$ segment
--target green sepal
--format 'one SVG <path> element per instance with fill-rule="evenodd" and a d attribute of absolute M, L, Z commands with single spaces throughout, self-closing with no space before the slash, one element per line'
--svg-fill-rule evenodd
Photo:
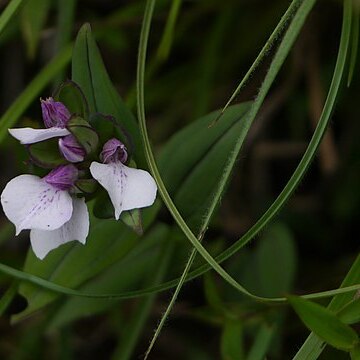
<path fill-rule="evenodd" d="M 130 136 L 126 131 L 114 117 L 110 115 L 106 115 L 101 113 L 96 113 L 91 115 L 89 121 L 92 127 L 96 130 L 99 135 L 100 139 L 100 143 L 103 144 L 112 138 L 116 138 L 120 140 L 126 147 L 130 155 L 133 151 L 133 144 Z"/>
<path fill-rule="evenodd" d="M 84 94 L 79 86 L 74 81 L 68 80 L 63 83 L 58 87 L 53 96 L 54 99 L 63 103 L 67 108 L 73 116 L 79 116 L 87 120 L 89 116 L 89 107 L 86 99 Z"/>
<path fill-rule="evenodd" d="M 120 219 L 124 224 L 131 228 L 134 232 L 140 236 L 143 235 L 143 228 L 142 223 L 141 210 L 139 209 L 135 209 L 131 210 L 122 212 Z"/>
<path fill-rule="evenodd" d="M 31 160 L 37 165 L 43 168 L 51 169 L 57 167 L 57 166 L 66 164 L 67 162 L 61 154 L 58 147 L 58 138 L 48 139 L 48 140 L 32 144 L 27 147 L 28 149 Z"/>
<path fill-rule="evenodd" d="M 94 129 L 90 125 L 87 121 L 80 117 L 72 117 L 67 124 L 67 128 L 75 137 L 79 143 L 85 150 L 88 155 L 96 152 L 99 143 L 99 139 L 98 135 Z"/>
<path fill-rule="evenodd" d="M 114 218 L 114 208 L 108 195 L 106 191 L 102 189 L 98 194 L 94 205 L 93 212 L 94 216 L 100 219 L 109 219 Z M 141 235 L 143 234 L 143 230 L 141 213 L 140 209 L 132 209 L 134 210 L 125 211 L 121 213 L 120 219 L 123 223 L 132 229 L 136 234 Z"/>
<path fill-rule="evenodd" d="M 87 194 L 91 194 L 95 192 L 97 190 L 98 184 L 94 179 L 80 179 L 75 182 L 75 184 L 76 188 L 80 190 L 83 193 Z"/>

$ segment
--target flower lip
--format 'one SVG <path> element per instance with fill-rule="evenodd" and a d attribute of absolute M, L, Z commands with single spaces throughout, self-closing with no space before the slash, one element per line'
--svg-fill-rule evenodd
<path fill-rule="evenodd" d="M 69 190 L 74 184 L 78 177 L 78 169 L 74 165 L 70 164 L 68 165 L 63 165 L 58 167 L 54 169 L 47 175 L 42 179 L 47 183 L 59 190 Z"/>
<path fill-rule="evenodd" d="M 51 96 L 45 100 L 41 100 L 41 104 L 43 120 L 46 127 L 49 128 L 54 127 L 65 128 L 71 116 L 69 111 L 63 103 L 55 101 Z"/>
<path fill-rule="evenodd" d="M 119 161 L 124 164 L 127 161 L 128 155 L 126 147 L 122 142 L 115 138 L 113 138 L 109 140 L 104 144 L 102 152 L 100 154 L 100 158 L 102 162 L 106 164 Z"/>
<path fill-rule="evenodd" d="M 81 162 L 84 160 L 86 153 L 85 149 L 81 146 L 73 135 L 68 135 L 64 137 L 59 139 L 59 149 L 64 158 L 70 162 L 77 163 L 77 162 Z"/>

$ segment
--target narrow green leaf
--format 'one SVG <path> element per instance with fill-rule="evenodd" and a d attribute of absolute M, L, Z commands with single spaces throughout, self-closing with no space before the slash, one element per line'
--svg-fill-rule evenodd
<path fill-rule="evenodd" d="M 35 56 L 36 52 L 40 38 L 41 32 L 46 21 L 48 13 L 50 8 L 51 0 L 27 0 L 26 4 L 23 7 L 21 13 L 21 26 L 27 49 L 28 58 L 33 59 Z"/>
<path fill-rule="evenodd" d="M 125 105 L 113 85 L 106 70 L 98 48 L 92 35 L 90 26 L 86 23 L 80 30 L 76 40 L 73 54 L 72 69 L 72 79 L 80 86 L 88 101 L 91 114 L 98 112 L 107 115 L 112 115 L 119 124 L 129 135 L 133 146 L 128 149 L 133 155 L 138 167 L 143 168 L 145 164 L 142 144 L 138 126 L 134 116 Z M 122 137 L 120 131 L 118 136 Z"/>
<path fill-rule="evenodd" d="M 220 296 L 219 291 L 213 277 L 211 272 L 208 273 L 204 275 L 204 286 L 205 296 L 207 301 L 211 307 L 218 311 L 223 312 L 224 308 L 223 302 Z"/>
<path fill-rule="evenodd" d="M 243 338 L 243 324 L 237 319 L 226 319 L 223 328 L 221 338 L 221 358 L 224 360 L 240 360 L 244 359 Z"/>
<path fill-rule="evenodd" d="M 258 273 L 258 285 L 261 290 L 261 294 L 268 297 L 281 296 L 292 291 L 292 286 L 295 276 L 297 259 L 296 257 L 295 242 L 289 229 L 284 224 L 276 223 L 268 228 L 259 242 L 256 252 L 256 266 Z"/>
<path fill-rule="evenodd" d="M 351 45 L 349 50 L 350 52 L 350 57 L 349 70 L 347 82 L 347 86 L 349 87 L 351 83 L 353 77 L 357 59 L 358 52 L 359 38 L 359 22 L 360 12 L 359 5 L 355 5 L 354 7 L 352 23 L 351 34 Z"/>
<path fill-rule="evenodd" d="M 304 324 L 312 331 L 330 345 L 341 350 L 349 351 L 355 347 L 358 343 L 358 334 L 349 326 L 340 321 L 331 311 L 317 304 L 295 296 L 288 296 L 288 300 Z"/>
<path fill-rule="evenodd" d="M 14 281 L 2 296 L 0 300 L 0 316 L 2 316 L 8 307 L 11 303 L 13 299 L 17 293 L 18 289 L 18 281 Z"/>
<path fill-rule="evenodd" d="M 13 18 L 16 14 L 20 7 L 21 6 L 25 4 L 27 0 L 11 0 L 3 12 L 1 13 L 0 18 L 0 35 L 1 35 L 6 26 Z"/>
<path fill-rule="evenodd" d="M 255 338 L 255 340 L 246 358 L 246 360 L 262 360 L 266 359 L 266 355 L 269 348 L 275 331 L 275 327 L 274 326 L 270 326 L 266 324 L 262 324 Z"/>
<path fill-rule="evenodd" d="M 174 31 L 179 12 L 181 6 L 182 0 L 173 0 L 171 6 L 162 37 L 160 44 L 157 51 L 157 56 L 159 61 L 163 62 L 168 58 L 173 40 Z"/>

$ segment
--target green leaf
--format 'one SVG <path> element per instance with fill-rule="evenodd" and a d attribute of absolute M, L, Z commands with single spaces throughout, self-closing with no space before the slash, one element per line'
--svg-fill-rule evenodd
<path fill-rule="evenodd" d="M 250 103 L 243 103 L 229 108 L 225 113 L 221 121 L 216 126 L 208 127 L 217 117 L 219 112 L 213 112 L 195 121 L 185 128 L 175 134 L 165 146 L 159 158 L 159 169 L 163 180 L 169 192 L 174 198 L 175 203 L 182 215 L 191 222 L 192 228 L 197 231 L 202 220 L 203 215 L 209 206 L 218 183 L 222 177 L 230 153 L 234 147 L 239 134 L 245 130 L 247 121 L 247 112 L 250 107 Z"/>
<path fill-rule="evenodd" d="M 0 34 L 2 34 L 2 33 L 6 27 L 6 26 L 13 18 L 16 14 L 22 4 L 28 0 L 12 0 L 3 11 L 0 16 Z"/>
<path fill-rule="evenodd" d="M 279 296 L 291 291 L 292 286 L 295 276 L 297 259 L 296 256 L 295 243 L 292 234 L 285 224 L 277 223 L 270 226 L 265 232 L 259 243 L 256 254 L 256 266 L 258 274 L 258 285 L 263 296 L 272 297 Z"/>
<path fill-rule="evenodd" d="M 58 146 L 58 139 L 53 138 L 55 139 L 51 139 L 37 143 L 29 145 L 28 149 L 31 160 L 37 165 L 41 167 L 48 168 L 54 168 L 60 165 L 66 164 L 67 162 L 65 158 L 60 154 Z"/>
<path fill-rule="evenodd" d="M 360 298 L 356 297 L 353 301 L 350 302 L 337 313 L 337 315 L 341 321 L 347 324 L 354 324 L 358 322 L 360 322 Z"/>
<path fill-rule="evenodd" d="M 244 359 L 243 340 L 243 325 L 240 320 L 236 319 L 226 319 L 223 328 L 221 338 L 221 358 L 224 360 L 240 360 Z"/>
<path fill-rule="evenodd" d="M 205 297 L 209 305 L 216 310 L 222 313 L 225 308 L 224 307 L 223 302 L 220 296 L 219 291 L 212 275 L 212 273 L 206 273 L 204 277 L 204 285 Z"/>
<path fill-rule="evenodd" d="M 68 80 L 61 84 L 56 91 L 54 95 L 54 99 L 63 103 L 68 109 L 72 115 L 75 115 L 85 119 L 89 119 L 89 108 L 85 96 L 78 85 L 74 81 Z"/>
<path fill-rule="evenodd" d="M 357 346 L 353 349 L 350 351 L 350 354 L 351 360 L 360 360 L 360 345 Z"/>
<path fill-rule="evenodd" d="M 259 329 L 252 346 L 245 360 L 262 360 L 266 359 L 266 354 L 268 350 L 271 345 L 272 340 L 275 330 L 276 326 L 270 326 L 266 324 L 262 324 Z"/>
<path fill-rule="evenodd" d="M 99 51 L 91 32 L 90 26 L 86 23 L 80 30 L 78 34 L 73 52 L 72 71 L 72 79 L 80 86 L 88 101 L 90 110 L 90 114 L 96 113 L 100 113 L 113 116 L 119 124 L 129 135 L 133 144 L 133 148 L 129 148 L 129 151 L 133 153 L 134 159 L 140 168 L 144 168 L 145 163 L 142 143 L 135 117 L 125 105 L 113 85 L 106 70 Z M 123 135 L 119 132 L 120 137 Z"/>
<path fill-rule="evenodd" d="M 77 140 L 80 145 L 84 148 L 87 154 L 94 154 L 98 148 L 99 140 L 98 134 L 96 132 L 90 125 L 88 122 L 80 117 L 72 117 L 67 124 L 67 128 Z"/>
<path fill-rule="evenodd" d="M 288 296 L 288 300 L 304 324 L 312 331 L 327 343 L 336 348 L 347 351 L 352 350 L 358 343 L 358 334 L 349 326 L 340 321 L 331 311 L 317 304 L 296 296 Z"/>
<path fill-rule="evenodd" d="M 50 7 L 51 3 L 51 0 L 27 0 L 21 11 L 21 26 L 24 38 L 26 43 L 28 56 L 32 59 L 35 57 L 36 52 L 40 38 L 41 32 L 45 24 Z"/>
<path fill-rule="evenodd" d="M 138 284 L 142 284 L 151 269 L 151 273 L 157 269 L 158 263 L 153 260 L 162 252 L 162 248 L 166 242 L 170 241 L 169 236 L 170 231 L 169 227 L 163 224 L 159 224 L 152 229 L 148 234 L 141 239 L 141 242 L 124 256 L 122 260 L 114 264 L 104 271 L 98 276 L 90 280 L 80 287 L 81 291 L 103 293 L 117 291 L 115 292 L 125 291 L 130 288 L 136 287 Z M 49 330 L 54 330 L 62 327 L 73 321 L 83 317 L 102 312 L 115 305 L 119 301 L 116 299 L 90 299 L 74 297 L 69 297 L 60 304 L 58 309 L 50 321 L 48 327 Z"/>

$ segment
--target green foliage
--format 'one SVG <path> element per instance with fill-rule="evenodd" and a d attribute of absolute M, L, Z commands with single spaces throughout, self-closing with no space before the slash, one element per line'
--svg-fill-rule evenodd
<path fill-rule="evenodd" d="M 27 308 L 12 317 L 12 322 L 24 321 L 14 331 L 21 348 L 39 358 L 48 356 L 42 333 L 51 331 L 51 356 L 70 360 L 73 355 L 73 340 L 84 318 L 96 315 L 106 330 L 99 333 L 114 344 L 111 358 L 130 359 L 145 351 L 142 346 L 151 337 L 149 320 L 159 317 L 159 305 L 153 308 L 157 293 L 175 288 L 144 357 L 159 355 L 150 353 L 177 301 L 192 305 L 180 307 L 159 345 L 161 354 L 178 341 L 186 350 L 178 356 L 195 360 L 217 358 L 255 360 L 285 357 L 298 333 L 298 326 L 288 326 L 286 306 L 272 306 L 289 301 L 311 333 L 293 360 L 317 360 L 326 344 L 348 352 L 352 359 L 359 359 L 359 337 L 349 325 L 359 322 L 359 256 L 340 287 L 336 288 L 339 273 L 350 265 L 355 247 L 348 246 L 355 229 L 346 219 L 355 218 L 358 204 L 356 193 L 358 146 L 355 135 L 358 127 L 349 127 L 353 103 L 339 91 L 344 76 L 356 93 L 358 84 L 356 69 L 359 23 L 357 2 L 344 0 L 344 13 L 338 55 L 332 76 L 334 44 L 333 37 L 337 32 L 338 3 L 326 4 L 329 10 L 307 20 L 315 4 L 324 9 L 324 4 L 315 0 L 293 0 L 287 8 L 280 0 L 268 5 L 262 0 L 260 13 L 251 3 L 241 6 L 232 0 L 221 5 L 214 1 L 189 3 L 147 0 L 140 40 L 136 87 L 133 77 L 135 59 L 133 46 L 145 2 L 118 4 L 107 10 L 96 0 L 88 4 L 74 0 L 50 2 L 12 0 L 0 16 L 0 46 L 5 47 L 23 34 L 27 53 L 34 60 L 21 81 L 36 76 L 0 118 L 0 141 L 4 156 L 3 181 L 26 167 L 16 165 L 15 159 L 24 160 L 24 156 L 7 137 L 7 128 L 15 126 L 27 109 L 29 117 L 20 121 L 33 127 L 40 113 L 29 107 L 50 82 L 60 84 L 73 49 L 72 80 L 64 82 L 54 95 L 57 100 L 64 102 L 74 116 L 69 128 L 89 153 L 93 152 L 111 137 L 119 137 L 128 147 L 132 167 L 149 168 L 156 179 L 161 197 L 171 216 L 161 206 L 160 198 L 151 208 L 122 213 L 121 222 L 111 220 L 114 210 L 106 192 L 85 172 L 75 186 L 87 194 L 91 228 L 86 246 L 71 242 L 50 253 L 42 262 L 29 251 L 22 271 L 15 269 L 21 267 L 21 250 L 5 243 L 13 235 L 7 223 L 0 222 L 0 234 L 5 265 L 0 263 L 2 287 L 8 286 L 5 274 L 23 281 L 14 282 L 0 299 L 0 312 L 12 311 L 10 305 L 17 304 L 16 291 L 26 298 Z M 256 163 L 262 144 L 285 139 L 295 147 L 307 139 L 310 127 L 306 122 L 309 113 L 317 118 L 322 106 L 323 87 L 333 77 L 319 120 L 306 149 L 296 168 L 290 151 L 281 155 L 292 160 L 290 180 L 282 187 L 283 178 L 289 176 L 290 166 L 285 160 L 282 167 Z M 334 125 L 334 150 L 339 152 L 340 168 L 329 176 L 322 167 L 327 141 L 319 153 L 320 166 L 315 166 L 278 223 L 273 221 L 298 187 L 316 154 L 332 117 Z M 32 161 L 28 171 L 37 174 L 36 164 L 51 168 L 65 162 L 59 156 L 57 138 L 29 146 Z M 297 290 L 296 275 L 299 270 L 301 288 L 334 288 L 298 297 L 283 295 Z M 204 298 L 194 281 L 183 299 L 180 295 L 184 283 L 204 275 Z M 74 47 L 67 47 L 72 33 L 83 20 L 92 19 L 93 34 L 88 23 L 80 29 Z M 204 333 L 207 343 L 191 329 L 199 326 L 199 320 L 209 326 Z M 229 100 L 226 95 L 235 83 L 234 74 L 245 73 Z M 332 297 L 328 309 L 307 300 Z M 321 50 L 307 40 L 312 31 L 321 39 Z M 258 211 L 253 200 L 269 207 L 257 221 Z M 248 138 L 251 150 L 240 152 L 251 127 L 255 132 Z M 275 28 L 261 49 L 262 32 L 270 32 L 270 25 Z M 136 97 L 139 125 L 130 110 Z M 210 107 L 223 108 L 193 120 L 195 114 L 205 114 Z M 338 200 L 333 209 L 327 202 L 330 193 Z M 355 180 L 347 186 L 343 180 L 334 185 L 338 176 Z M 42 61 L 55 52 L 54 59 L 46 66 Z M 146 295 L 142 299 L 120 303 L 119 299 L 128 299 Z M 105 66 L 94 38 L 99 42 L 108 70 Z M 315 196 L 303 196 L 315 184 Z M 259 183 L 252 188 L 254 168 Z M 128 107 L 119 95 L 118 91 L 127 95 Z M 309 89 L 317 94 L 309 99 L 309 111 L 307 103 Z M 145 73 L 146 55 L 149 47 L 149 64 Z M 334 113 L 336 98 L 342 99 L 340 105 Z M 349 210 L 340 218 L 341 206 Z M 241 103 L 230 106 L 238 95 Z M 18 21 L 14 16 L 23 4 Z M 178 329 L 177 318 L 185 320 Z M 156 146 L 152 147 L 147 127 Z M 13 358 L 23 357 L 19 349 Z M 256 31 L 250 27 L 256 18 Z M 10 99 L 15 91 L 9 86 Z M 292 50 L 292 60 L 285 62 Z M 253 246 L 244 248 L 254 238 Z M 280 8 L 284 15 L 277 20 Z M 323 32 L 330 39 L 323 41 Z M 249 68 L 250 58 L 256 59 Z M 158 302 L 163 307 L 164 296 Z M 183 263 L 191 248 L 190 257 Z"/>
<path fill-rule="evenodd" d="M 43 28 L 44 24 L 45 24 L 52 0 L 27 0 L 21 11 L 21 25 L 25 41 L 27 48 L 27 53 L 29 58 L 33 59 L 35 55 Z"/>
<path fill-rule="evenodd" d="M 288 299 L 291 305 L 306 326 L 327 343 L 341 350 L 349 351 L 353 349 L 358 345 L 359 341 L 357 333 L 350 327 L 337 318 L 331 311 L 319 305 L 295 296 L 289 296 Z"/>

